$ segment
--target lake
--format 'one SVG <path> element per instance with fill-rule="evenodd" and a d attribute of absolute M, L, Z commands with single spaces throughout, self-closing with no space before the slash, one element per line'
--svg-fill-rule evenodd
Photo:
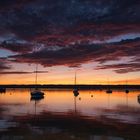
<path fill-rule="evenodd" d="M 79 90 L 79 96 L 75 97 L 72 90 L 65 89 L 61 90 L 53 89 L 41 89 L 45 94 L 44 98 L 38 100 L 32 99 L 30 95 L 31 89 L 6 89 L 6 93 L 0 93 L 0 140 L 25 140 L 23 139 L 30 140 L 54 140 L 68 140 L 72 139 L 79 140 L 140 140 L 140 101 L 138 97 L 140 97 L 140 90 L 131 90 L 128 94 L 123 90 L 113 90 L 113 94 L 109 94 L 104 90 Z"/>

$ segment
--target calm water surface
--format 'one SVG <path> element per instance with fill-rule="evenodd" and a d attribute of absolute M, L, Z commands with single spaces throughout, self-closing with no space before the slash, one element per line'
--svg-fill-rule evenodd
<path fill-rule="evenodd" d="M 42 89 L 45 94 L 44 98 L 40 100 L 32 100 L 30 96 L 30 89 L 7 89 L 5 93 L 0 93 L 0 139 L 4 140 L 23 139 L 38 139 L 42 140 L 51 139 L 63 139 L 67 140 L 72 139 L 82 140 L 86 139 L 91 140 L 140 140 L 140 102 L 138 98 L 140 91 L 136 90 L 131 91 L 127 94 L 122 90 L 118 91 L 116 90 L 111 94 L 107 94 L 105 90 L 100 91 L 96 90 L 83 90 L 79 91 L 79 96 L 75 97 L 72 90 L 54 90 Z"/>

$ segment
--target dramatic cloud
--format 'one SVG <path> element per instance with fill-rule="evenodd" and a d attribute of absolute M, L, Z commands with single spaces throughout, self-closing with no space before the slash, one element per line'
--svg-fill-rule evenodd
<path fill-rule="evenodd" d="M 99 66 L 98 65 L 97 69 L 112 69 L 119 73 L 123 73 L 135 71 L 139 71 L 139 67 L 138 63 L 140 59 L 140 13 L 140 1 L 136 0 L 85 0 L 87 1 L 75 0 L 31 0 L 6 0 L 0 3 L 0 48 L 12 51 L 16 55 L 8 56 L 7 60 L 14 62 L 21 63 L 37 63 L 43 65 L 44 67 L 49 66 L 53 66 L 62 65 L 71 67 L 80 66 L 85 63 L 90 62 L 98 62 Z M 128 65 L 124 64 L 115 64 L 109 65 L 105 63 L 112 61 L 120 60 L 124 57 L 126 57 L 129 59 L 133 57 L 130 61 Z M 1 63 L 1 69 L 8 67 Z"/>
<path fill-rule="evenodd" d="M 63 65 L 71 67 L 73 66 L 77 66 L 77 67 L 87 62 L 98 62 L 99 64 L 100 65 L 96 68 L 99 69 L 115 69 L 116 72 L 121 73 L 120 68 L 122 69 L 124 68 L 123 72 L 138 71 L 139 71 L 139 65 L 138 65 L 140 57 L 139 55 L 140 51 L 140 46 L 139 48 L 140 43 L 140 39 L 137 39 L 133 40 L 126 40 L 118 43 L 100 44 L 81 44 L 73 45 L 65 47 L 56 47 L 56 49 L 46 48 L 44 48 L 36 52 L 34 52 L 23 54 L 16 55 L 9 57 L 11 59 L 12 57 L 12 61 L 20 63 L 38 63 L 46 67 L 47 66 L 52 66 Z M 105 65 L 105 63 L 111 61 L 120 60 L 124 57 L 131 58 L 130 61 L 131 61 L 129 65 L 124 64 L 120 65 L 112 65 L 114 64 L 109 65 Z M 132 60 L 131 56 L 132 57 L 134 58 Z M 129 70 L 124 70 L 127 69 Z"/>

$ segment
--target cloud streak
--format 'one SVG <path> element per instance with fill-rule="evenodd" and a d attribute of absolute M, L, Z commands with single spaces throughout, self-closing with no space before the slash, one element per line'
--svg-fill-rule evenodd
<path fill-rule="evenodd" d="M 112 69 L 116 72 L 120 74 L 128 73 L 129 72 L 133 72 L 140 71 L 140 63 L 136 62 L 138 63 L 134 63 L 124 64 L 126 63 L 119 64 L 105 65 L 97 67 L 96 70 L 103 69 Z"/>
<path fill-rule="evenodd" d="M 0 72 L 2 72 L 2 71 L 11 69 L 11 67 L 8 62 L 8 61 L 3 58 L 0 58 Z"/>
<path fill-rule="evenodd" d="M 0 75 L 6 75 L 9 74 L 7 75 L 11 74 L 9 75 L 13 74 L 11 75 L 20 74 L 32 74 L 36 72 L 34 70 L 34 72 L 20 71 L 0 71 Z M 36 71 L 39 73 L 48 73 L 48 71 Z"/>

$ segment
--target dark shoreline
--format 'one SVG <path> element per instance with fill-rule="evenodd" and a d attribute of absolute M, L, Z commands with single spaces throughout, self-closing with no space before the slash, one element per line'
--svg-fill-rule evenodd
<path fill-rule="evenodd" d="M 72 88 L 76 87 L 80 89 L 140 89 L 140 85 L 75 85 L 77 86 L 73 85 L 54 85 L 48 84 L 50 85 L 0 85 L 0 88 L 36 88 L 34 87 L 39 88 L 43 88 L 58 89 L 74 89 Z"/>

